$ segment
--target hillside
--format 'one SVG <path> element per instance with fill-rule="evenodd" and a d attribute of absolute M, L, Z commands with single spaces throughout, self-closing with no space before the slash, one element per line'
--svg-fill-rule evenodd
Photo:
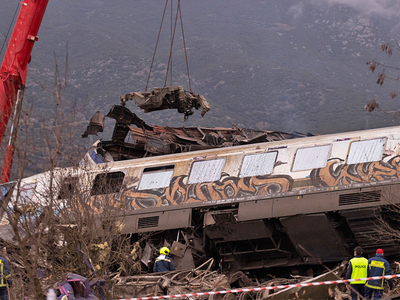
<path fill-rule="evenodd" d="M 378 113 L 368 114 L 363 107 L 370 98 L 385 97 L 395 87 L 388 84 L 380 88 L 375 83 L 376 77 L 368 72 L 366 62 L 372 59 L 386 59 L 379 47 L 381 43 L 391 41 L 398 35 L 397 18 L 383 17 L 377 13 L 365 14 L 356 8 L 330 1 L 224 0 L 216 1 L 206 0 L 200 1 L 189 0 L 181 2 L 193 92 L 205 95 L 212 108 L 202 119 L 199 111 L 184 123 L 181 115 L 172 111 L 143 114 L 131 102 L 128 106 L 149 124 L 176 126 L 236 126 L 267 130 L 309 132 L 320 134 L 387 126 L 397 124 L 390 118 Z M 107 113 L 111 106 L 118 103 L 120 94 L 144 90 L 164 6 L 163 1 L 93 0 L 50 0 L 39 34 L 40 38 L 33 50 L 26 96 L 26 102 L 34 107 L 35 123 L 44 116 L 51 115 L 51 96 L 40 88 L 39 82 L 51 85 L 55 68 L 54 53 L 58 56 L 61 70 L 68 44 L 70 83 L 68 90 L 68 101 L 77 101 L 79 110 L 78 119 L 82 128 L 77 137 L 84 131 L 88 120 L 97 110 Z M 163 85 L 168 56 L 169 38 L 169 23 L 168 19 L 161 37 L 150 87 Z M 189 90 L 180 30 L 178 35 L 174 49 L 174 85 L 182 85 Z M 0 43 L 3 41 L 17 4 L 14 0 L 3 4 L 0 14 Z M 398 107 L 395 100 L 384 102 L 389 110 Z M 392 56 L 390 63 L 395 64 L 399 57 Z"/>

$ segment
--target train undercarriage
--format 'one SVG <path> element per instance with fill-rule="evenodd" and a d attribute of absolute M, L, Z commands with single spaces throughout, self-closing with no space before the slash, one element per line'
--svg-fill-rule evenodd
<path fill-rule="evenodd" d="M 207 262 L 208 269 L 218 274 L 226 274 L 230 288 L 257 286 L 278 284 L 283 277 L 288 282 L 295 277 L 301 281 L 307 278 L 314 278 L 323 274 L 336 274 L 336 279 L 344 275 L 343 263 L 351 258 L 355 246 L 360 245 L 367 256 L 375 253 L 377 247 L 383 248 L 387 257 L 397 255 L 399 248 L 398 240 L 391 231 L 398 229 L 398 221 L 393 207 L 377 205 L 363 208 L 359 205 L 374 198 L 379 201 L 382 190 L 358 189 L 344 193 L 331 193 L 328 198 L 340 198 L 342 204 L 353 205 L 357 202 L 360 208 L 335 210 L 322 212 L 315 208 L 308 206 L 309 213 L 302 213 L 277 217 L 264 218 L 260 217 L 267 202 L 273 200 L 257 200 L 190 210 L 190 226 L 179 228 L 169 228 L 163 219 L 168 217 L 169 211 L 156 212 L 138 217 L 139 231 L 135 235 L 135 240 L 147 235 L 142 245 L 147 256 L 143 256 L 142 260 L 150 274 L 156 250 L 163 246 L 169 246 L 174 261 L 178 270 L 193 270 Z M 329 273 L 328 270 L 340 270 L 340 271 Z M 307 199 L 303 197 L 304 203 L 307 207 Z M 270 281 L 274 278 L 279 278 L 275 281 Z"/>

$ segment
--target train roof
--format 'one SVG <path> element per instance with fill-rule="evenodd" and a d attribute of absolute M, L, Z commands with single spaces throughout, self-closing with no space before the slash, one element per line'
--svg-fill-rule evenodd
<path fill-rule="evenodd" d="M 400 133 L 400 126 L 364 130 L 358 131 L 328 134 L 324 135 L 303 134 L 296 132 L 290 133 L 278 131 L 267 131 L 233 127 L 229 128 L 216 127 L 212 128 L 198 127 L 187 128 L 149 125 L 124 106 L 115 105 L 106 116 L 117 120 L 111 141 L 97 141 L 91 151 L 95 150 L 96 154 L 104 158 L 102 162 L 113 162 L 114 167 L 118 168 L 118 161 L 123 163 L 129 160 L 140 159 L 141 164 L 155 163 L 154 158 L 157 157 L 163 161 L 174 161 L 188 158 L 186 155 L 198 157 L 209 157 L 217 155 L 230 155 L 240 152 L 254 151 L 261 148 L 265 151 L 272 151 L 281 147 L 291 147 L 300 148 L 345 141 L 363 140 L 386 137 Z M 92 134 L 98 129 L 89 126 L 97 126 L 95 121 L 101 118 L 104 122 L 104 116 L 94 115 L 86 132 Z M 126 142 L 128 134 L 131 142 Z M 182 156 L 183 152 L 188 154 Z M 140 162 L 136 160 L 135 165 Z M 198 153 L 189 154 L 195 151 Z"/>
<path fill-rule="evenodd" d="M 106 116 L 116 120 L 112 137 L 110 141 L 101 141 L 96 144 L 98 151 L 110 154 L 114 161 L 128 160 L 152 156 L 157 156 L 178 153 L 251 144 L 314 136 L 312 133 L 304 134 L 296 132 L 269 131 L 239 128 L 234 125 L 230 128 L 216 127 L 212 128 L 198 127 L 173 127 L 153 125 L 149 125 L 124 106 L 118 105 L 114 105 Z M 93 117 L 83 137 L 103 131 L 104 117 L 101 113 L 97 112 Z M 126 142 L 128 134 L 131 137 L 130 142 Z"/>

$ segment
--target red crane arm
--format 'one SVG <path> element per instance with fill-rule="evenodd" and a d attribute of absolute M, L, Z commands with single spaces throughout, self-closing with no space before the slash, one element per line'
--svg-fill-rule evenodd
<path fill-rule="evenodd" d="M 13 108 L 17 99 L 18 91 L 24 89 L 28 70 L 28 64 L 31 58 L 31 53 L 34 43 L 38 39 L 37 35 L 49 0 L 24 0 L 21 2 L 21 8 L 1 66 L 0 71 L 0 143 L 2 140 Z M 15 138 L 15 133 L 11 133 L 14 135 L 10 140 L 11 141 L 7 148 L 3 164 L 3 168 L 0 180 L 2 182 L 8 182 L 10 176 L 13 159 L 14 149 L 13 141 Z M 18 118 L 14 123 L 18 124 Z"/>
<path fill-rule="evenodd" d="M 12 108 L 15 104 L 18 90 L 20 87 L 25 85 L 28 69 L 28 63 L 30 62 L 31 54 L 34 42 L 38 40 L 37 34 L 40 26 L 49 0 L 24 0 L 21 4 L 21 8 L 10 40 L 1 66 L 0 73 L 0 141 L 1 141 L 9 120 Z"/>

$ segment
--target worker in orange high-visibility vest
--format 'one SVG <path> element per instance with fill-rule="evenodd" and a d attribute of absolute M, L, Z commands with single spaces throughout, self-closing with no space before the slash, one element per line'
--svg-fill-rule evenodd
<path fill-rule="evenodd" d="M 350 260 L 346 275 L 346 279 L 353 279 L 366 278 L 367 274 L 368 260 L 362 256 L 362 248 L 358 245 L 354 250 L 354 257 Z M 364 287 L 366 280 L 361 280 L 357 281 L 351 281 L 349 286 L 347 283 L 347 287 L 351 290 L 351 294 L 352 300 L 357 300 L 358 297 L 361 298 L 364 296 Z"/>
<path fill-rule="evenodd" d="M 0 256 L 0 300 L 7 300 L 9 299 L 8 294 L 8 288 L 11 284 L 12 283 L 10 274 L 10 270 L 8 260 L 6 259 L 2 256 Z"/>

